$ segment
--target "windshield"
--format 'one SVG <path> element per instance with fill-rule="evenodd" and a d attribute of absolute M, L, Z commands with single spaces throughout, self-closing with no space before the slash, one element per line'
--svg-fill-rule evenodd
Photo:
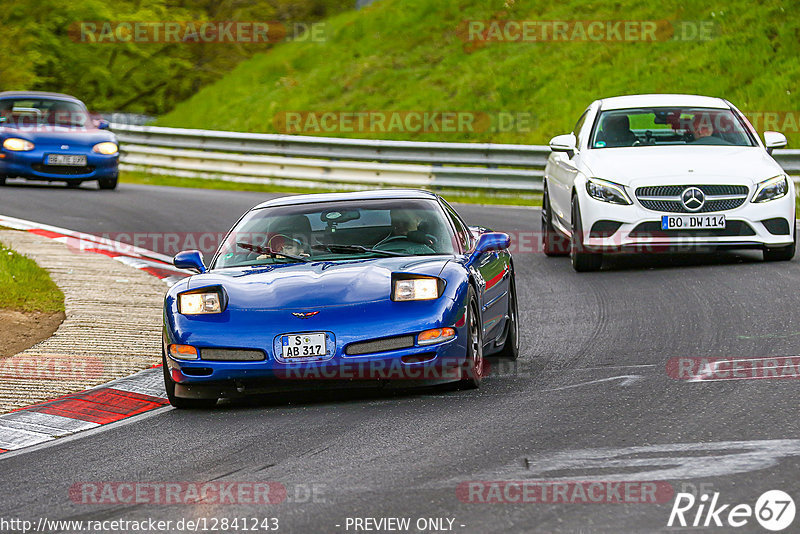
<path fill-rule="evenodd" d="M 689 145 L 756 146 L 739 118 L 730 109 L 694 108 L 654 108 L 644 109 L 643 108 L 602 111 L 596 121 L 590 145 L 593 149 L 666 145 Z"/>
<path fill-rule="evenodd" d="M 258 209 L 250 211 L 228 235 L 220 248 L 213 266 L 219 268 L 324 260 L 335 260 L 389 256 L 404 256 L 454 254 L 454 236 L 438 203 L 432 200 L 391 199 L 383 200 L 330 202 Z"/>
<path fill-rule="evenodd" d="M 6 99 L 0 100 L 0 121 L 5 125 L 14 125 L 19 127 L 49 125 L 74 126 L 84 126 L 88 120 L 88 114 L 84 106 L 76 102 L 57 99 L 39 98 L 21 98 L 17 99 Z"/>

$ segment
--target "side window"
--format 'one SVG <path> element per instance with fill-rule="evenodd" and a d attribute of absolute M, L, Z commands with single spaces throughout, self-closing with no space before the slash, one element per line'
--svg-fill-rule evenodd
<path fill-rule="evenodd" d="M 581 131 L 588 116 L 589 110 L 587 109 L 581 116 L 576 123 L 574 127 L 573 132 L 577 138 L 579 147 L 582 146 L 582 141 L 584 140 L 584 136 L 581 136 Z"/>
<path fill-rule="evenodd" d="M 472 243 L 471 232 L 456 214 L 454 210 L 442 199 L 446 213 L 452 224 L 456 233 L 456 237 L 462 252 L 465 252 L 471 249 Z"/>

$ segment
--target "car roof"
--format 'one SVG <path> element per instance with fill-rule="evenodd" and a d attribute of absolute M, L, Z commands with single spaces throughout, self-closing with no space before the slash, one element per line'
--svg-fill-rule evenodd
<path fill-rule="evenodd" d="M 695 95 L 677 94 L 642 94 L 640 95 L 629 95 L 612 97 L 599 100 L 601 110 L 611 110 L 618 109 L 660 107 L 697 107 L 721 109 L 730 109 L 730 105 L 722 98 Z"/>
<path fill-rule="evenodd" d="M 61 93 L 37 91 L 5 91 L 0 93 L 0 99 L 11 98 L 50 98 L 75 101 L 76 102 L 81 102 L 79 99 L 73 96 Z"/>
<path fill-rule="evenodd" d="M 332 202 L 332 201 L 402 199 L 437 199 L 437 194 L 424 190 L 402 189 L 385 189 L 383 190 L 374 190 L 340 193 L 306 194 L 283 197 L 263 202 L 252 209 L 259 209 L 269 207 L 284 206 L 302 204 Z"/>

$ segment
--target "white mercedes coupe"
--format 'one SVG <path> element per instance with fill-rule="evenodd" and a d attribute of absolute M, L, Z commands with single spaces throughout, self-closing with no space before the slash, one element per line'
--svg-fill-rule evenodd
<path fill-rule="evenodd" d="M 575 271 L 589 271 L 601 268 L 603 254 L 622 252 L 665 252 L 679 250 L 712 250 L 720 248 L 761 248 L 765 261 L 788 261 L 795 255 L 795 186 L 770 153 L 788 144 L 783 133 L 765 131 L 763 142 L 745 116 L 731 103 L 721 98 L 685 95 L 654 94 L 623 96 L 594 101 L 582 114 L 571 133 L 554 137 L 550 142 L 551 153 L 545 169 L 542 217 L 542 239 L 544 252 L 550 256 L 570 254 Z"/>

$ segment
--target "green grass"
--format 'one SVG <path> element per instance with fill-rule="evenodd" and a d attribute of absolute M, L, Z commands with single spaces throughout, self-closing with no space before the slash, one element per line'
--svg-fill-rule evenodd
<path fill-rule="evenodd" d="M 46 271 L 38 266 L 34 261 L 7 248 L 0 242 L 0 294 L 3 298 L 0 307 L 19 311 L 53 313 L 64 310 L 64 295 L 52 280 Z"/>
<path fill-rule="evenodd" d="M 355 186 L 351 189 L 305 188 L 263 184 L 242 183 L 222 180 L 198 178 L 188 178 L 138 172 L 122 171 L 120 175 L 120 182 L 149 185 L 227 190 L 296 194 L 333 192 L 354 191 L 364 189 Z M 512 205 L 541 206 L 541 195 L 520 195 L 512 193 L 489 193 L 476 190 L 443 190 L 438 192 L 449 201 L 457 203 Z"/>
<path fill-rule="evenodd" d="M 796 89 L 800 80 L 800 21 L 790 3 L 772 0 L 756 3 L 746 0 L 680 2 L 676 1 L 616 0 L 611 2 L 516 0 L 382 0 L 367 8 L 331 18 L 326 29 L 327 42 L 283 44 L 240 64 L 235 70 L 193 96 L 158 121 L 159 125 L 255 132 L 277 132 L 274 122 L 283 111 L 463 111 L 529 114 L 529 126 L 503 131 L 440 133 L 327 133 L 332 136 L 447 141 L 499 142 L 544 144 L 554 135 L 569 131 L 584 108 L 595 98 L 631 93 L 680 92 L 724 96 L 745 111 L 798 113 Z M 611 21 L 711 21 L 714 36 L 710 41 L 606 42 L 579 41 L 467 43 L 459 26 L 466 20 Z M 792 145 L 800 143 L 797 125 L 785 131 Z"/>

